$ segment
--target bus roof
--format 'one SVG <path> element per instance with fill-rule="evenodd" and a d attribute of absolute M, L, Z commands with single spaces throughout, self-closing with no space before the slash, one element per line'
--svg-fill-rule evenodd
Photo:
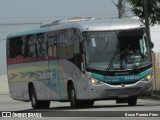
<path fill-rule="evenodd" d="M 134 19 L 94 19 L 88 20 L 84 19 L 86 20 L 72 21 L 63 22 L 61 21 L 55 21 L 58 23 L 54 24 L 51 24 L 56 22 L 52 22 L 49 26 L 42 25 L 40 28 L 28 31 L 14 33 L 7 36 L 7 38 L 9 38 L 23 36 L 35 34 L 47 32 L 51 31 L 64 29 L 71 28 L 78 28 L 81 32 L 86 31 L 106 31 L 121 30 L 134 29 L 139 28 L 143 28 L 145 27 L 142 22 L 139 21 Z"/>

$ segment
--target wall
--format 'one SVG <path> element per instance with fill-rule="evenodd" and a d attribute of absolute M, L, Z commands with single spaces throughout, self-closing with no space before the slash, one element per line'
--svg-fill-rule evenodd
<path fill-rule="evenodd" d="M 0 75 L 2 75 L 7 74 L 6 69 L 6 40 L 0 40 Z"/>
<path fill-rule="evenodd" d="M 8 82 L 7 77 L 6 75 L 0 75 L 0 94 L 9 94 Z"/>

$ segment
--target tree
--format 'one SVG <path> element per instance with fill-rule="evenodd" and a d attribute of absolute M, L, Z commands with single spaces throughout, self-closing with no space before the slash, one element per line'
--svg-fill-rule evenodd
<path fill-rule="evenodd" d="M 160 0 L 127 0 L 128 4 L 129 2 L 132 7 L 132 10 L 133 14 L 134 14 L 139 17 L 140 20 L 144 23 L 145 23 L 146 27 L 147 34 L 150 41 L 151 41 L 150 38 L 150 28 L 149 26 L 151 25 L 160 24 Z"/>

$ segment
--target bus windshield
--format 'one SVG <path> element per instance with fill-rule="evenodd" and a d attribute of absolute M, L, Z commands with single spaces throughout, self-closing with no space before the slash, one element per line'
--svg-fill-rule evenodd
<path fill-rule="evenodd" d="M 143 29 L 139 29 L 135 30 L 126 30 L 107 32 L 86 32 L 85 31 L 84 36 L 86 43 L 85 45 L 86 49 L 86 56 L 87 68 L 91 69 L 104 71 L 109 70 L 114 70 L 112 71 L 119 70 L 130 70 L 139 68 L 151 64 L 151 60 L 149 46 L 147 40 L 145 36 L 145 33 Z"/>

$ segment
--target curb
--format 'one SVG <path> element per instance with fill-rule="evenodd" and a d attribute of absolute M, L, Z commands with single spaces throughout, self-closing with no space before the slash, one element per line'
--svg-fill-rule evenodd
<path fill-rule="evenodd" d="M 147 99 L 160 100 L 160 91 L 153 91 L 153 94 L 150 96 L 140 96 L 141 99 Z"/>
<path fill-rule="evenodd" d="M 153 91 L 153 95 L 152 96 L 151 95 L 152 99 L 160 100 L 160 91 Z"/>

